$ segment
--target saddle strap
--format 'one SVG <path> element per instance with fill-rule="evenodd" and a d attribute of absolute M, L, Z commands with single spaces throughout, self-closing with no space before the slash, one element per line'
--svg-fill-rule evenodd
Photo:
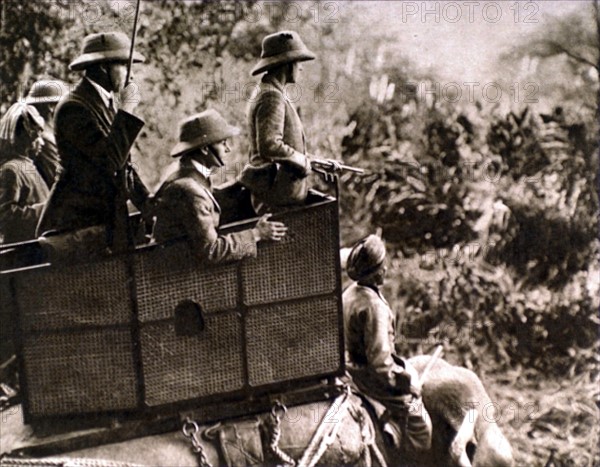
<path fill-rule="evenodd" d="M 328 448 L 333 442 L 341 424 L 343 416 L 350 402 L 350 389 L 348 385 L 346 392 L 336 398 L 321 421 L 310 442 L 303 454 L 297 465 L 299 467 L 313 467 L 320 459 Z M 328 423 L 334 415 L 338 415 L 334 424 Z M 328 427 L 330 432 L 325 432 Z"/>
<path fill-rule="evenodd" d="M 361 429 L 361 435 L 364 447 L 362 454 L 363 460 L 363 464 L 368 467 L 371 467 L 372 463 L 371 455 L 375 457 L 378 467 L 388 467 L 388 465 L 384 455 L 377 445 L 376 440 L 375 427 L 371 424 L 367 422 L 368 415 L 366 415 L 365 409 L 352 405 L 349 411 L 350 415 L 357 421 Z"/>

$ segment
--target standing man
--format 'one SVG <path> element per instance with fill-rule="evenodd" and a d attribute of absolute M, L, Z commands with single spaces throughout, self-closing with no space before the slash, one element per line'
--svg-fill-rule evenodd
<path fill-rule="evenodd" d="M 242 174 L 240 182 L 252 191 L 252 203 L 257 212 L 264 212 L 266 207 L 279 208 L 305 203 L 308 192 L 308 177 L 310 170 L 310 160 L 306 150 L 306 141 L 302 123 L 296 110 L 286 95 L 285 88 L 287 84 L 296 83 L 301 69 L 301 62 L 315 59 L 315 55 L 308 49 L 295 31 L 281 31 L 265 37 L 262 43 L 261 59 L 252 71 L 252 76 L 264 73 L 255 95 L 251 100 L 248 111 L 248 119 L 250 138 L 250 163 Z"/>
<path fill-rule="evenodd" d="M 34 83 L 25 99 L 25 103 L 35 107 L 45 122 L 42 136 L 44 144 L 39 154 L 34 162 L 37 168 L 50 190 L 61 170 L 60 159 L 54 134 L 54 111 L 58 102 L 68 93 L 68 87 L 62 80 L 42 80 Z"/>
<path fill-rule="evenodd" d="M 55 135 L 63 170 L 54 186 L 38 227 L 39 234 L 49 230 L 71 230 L 100 225 L 106 226 L 107 244 L 112 246 L 117 222 L 124 222 L 127 216 L 126 199 L 130 199 L 143 212 L 149 193 L 128 160 L 129 151 L 145 122 L 132 114 L 139 101 L 135 85 L 126 81 L 130 43 L 126 35 L 120 32 L 93 33 L 85 37 L 81 55 L 70 64 L 70 69 L 83 72 L 84 76 L 66 98 L 59 103 L 55 117 Z M 143 62 L 145 57 L 134 51 L 133 62 Z"/>
<path fill-rule="evenodd" d="M 431 445 L 432 426 L 429 416 L 421 400 L 418 373 L 406 361 L 394 355 L 395 329 L 395 317 L 388 303 L 382 294 L 380 288 L 383 284 L 387 268 L 385 264 L 386 250 L 383 242 L 377 235 L 370 235 L 356 244 L 352 249 L 347 259 L 347 273 L 354 283 L 343 292 L 343 304 L 347 369 L 359 390 L 384 405 L 387 413 L 383 417 L 388 420 L 385 432 L 392 435 L 392 442 L 413 454 L 428 450 Z"/>
<path fill-rule="evenodd" d="M 10 107 L 0 121 L 0 162 L 0 243 L 14 243 L 29 240 L 35 238 L 35 229 L 44 205 L 49 193 L 47 186 L 34 165 L 34 161 L 43 146 L 42 132 L 44 127 L 44 121 L 35 108 L 29 105 L 18 103 Z"/>
<path fill-rule="evenodd" d="M 224 158 L 230 151 L 227 139 L 239 134 L 239 129 L 228 124 L 222 116 L 214 110 L 210 109 L 185 119 L 181 125 L 179 142 L 171 152 L 171 157 L 180 157 L 180 168 L 166 180 L 155 195 L 156 213 L 155 236 L 158 242 L 171 238 L 186 235 L 193 252 L 199 260 L 210 264 L 214 264 L 256 256 L 256 243 L 263 240 L 280 240 L 284 236 L 287 229 L 282 223 L 268 221 L 269 215 L 262 216 L 255 228 L 220 236 L 217 231 L 220 221 L 221 208 L 213 195 L 210 177 L 211 172 L 224 166 Z"/>

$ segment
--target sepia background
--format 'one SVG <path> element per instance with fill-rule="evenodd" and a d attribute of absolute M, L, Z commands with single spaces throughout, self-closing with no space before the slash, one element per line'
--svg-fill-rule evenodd
<path fill-rule="evenodd" d="M 132 153 L 144 181 L 155 190 L 172 163 L 168 155 L 177 138 L 177 123 L 187 115 L 213 107 L 242 129 L 226 169 L 213 175 L 216 184 L 235 178 L 247 160 L 248 137 L 245 112 L 257 79 L 249 75 L 260 54 L 262 37 L 281 28 L 297 30 L 318 60 L 304 63 L 301 81 L 289 89 L 288 97 L 300 108 L 311 153 L 366 169 L 366 177 L 342 175 L 341 207 L 342 247 L 380 228 L 392 256 L 386 292 L 399 321 L 398 351 L 403 355 L 429 352 L 438 342 L 444 344 L 446 359 L 478 372 L 496 404 L 497 420 L 514 447 L 517 465 L 536 465 L 585 466 L 600 465 L 598 350 L 600 275 L 598 260 L 598 112 L 600 20 L 597 1 L 478 2 L 338 1 L 236 2 L 143 0 L 136 47 L 148 60 L 133 69 L 141 100 L 137 111 L 147 123 Z M 127 1 L 3 0 L 0 9 L 1 113 L 26 94 L 34 80 L 57 77 L 75 85 L 80 76 L 67 70 L 86 33 L 119 29 L 131 36 L 135 4 Z"/>

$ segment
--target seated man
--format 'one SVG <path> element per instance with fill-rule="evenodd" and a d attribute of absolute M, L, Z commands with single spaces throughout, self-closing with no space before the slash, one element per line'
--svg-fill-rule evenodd
<path fill-rule="evenodd" d="M 371 235 L 354 245 L 348 257 L 347 264 L 347 273 L 352 280 L 356 281 L 343 292 L 343 304 L 347 369 L 358 389 L 363 393 L 381 403 L 388 411 L 383 417 L 389 419 L 385 431 L 392 436 L 393 443 L 411 453 L 428 450 L 431 445 L 431 421 L 420 399 L 420 390 L 417 372 L 405 361 L 394 355 L 395 327 L 394 314 L 382 294 L 380 288 L 383 284 L 387 268 L 385 264 L 386 252 L 382 239 L 375 235 Z"/>
<path fill-rule="evenodd" d="M 0 167 L 0 243 L 15 243 L 35 238 L 35 230 L 44 205 L 49 195 L 48 187 L 34 165 L 34 161 L 43 146 L 42 133 L 44 126 L 44 121 L 35 108 L 29 105 L 19 103 L 12 105 L 0 121 L 0 136 L 2 144 L 0 151 L 0 156 L 2 163 Z"/>
<path fill-rule="evenodd" d="M 255 256 L 257 242 L 264 240 L 278 241 L 284 236 L 287 229 L 282 223 L 268 221 L 269 214 L 261 218 L 255 228 L 220 236 L 217 231 L 220 220 L 220 207 L 213 195 L 210 177 L 212 170 L 224 166 L 223 158 L 230 150 L 227 142 L 228 138 L 239 134 L 239 129 L 229 125 L 219 113 L 210 109 L 186 119 L 182 124 L 180 131 L 180 141 L 171 152 L 172 157 L 181 157 L 179 169 L 166 180 L 155 195 L 156 209 L 155 239 L 159 241 L 183 235 L 187 235 L 195 254 L 200 260 L 213 264 Z"/>

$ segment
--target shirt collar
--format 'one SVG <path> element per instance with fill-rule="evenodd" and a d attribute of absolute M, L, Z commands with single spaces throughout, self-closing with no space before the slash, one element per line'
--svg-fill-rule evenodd
<path fill-rule="evenodd" d="M 190 159 L 190 161 L 196 170 L 202 175 L 206 178 L 209 179 L 212 172 L 212 170 L 208 168 L 194 159 Z"/>
<path fill-rule="evenodd" d="M 282 83 L 272 75 L 268 74 L 264 75 L 266 76 L 263 76 L 262 80 L 264 83 L 268 83 L 272 85 L 278 90 L 282 92 L 283 92 L 284 88 L 284 87 L 283 83 Z M 285 97 L 285 92 L 284 95 Z"/>
<path fill-rule="evenodd" d="M 105 89 L 97 83 L 90 79 L 86 77 L 85 80 L 86 78 L 96 90 L 107 108 L 111 107 L 111 101 L 114 102 L 114 96 L 113 92 L 110 92 Z"/>

